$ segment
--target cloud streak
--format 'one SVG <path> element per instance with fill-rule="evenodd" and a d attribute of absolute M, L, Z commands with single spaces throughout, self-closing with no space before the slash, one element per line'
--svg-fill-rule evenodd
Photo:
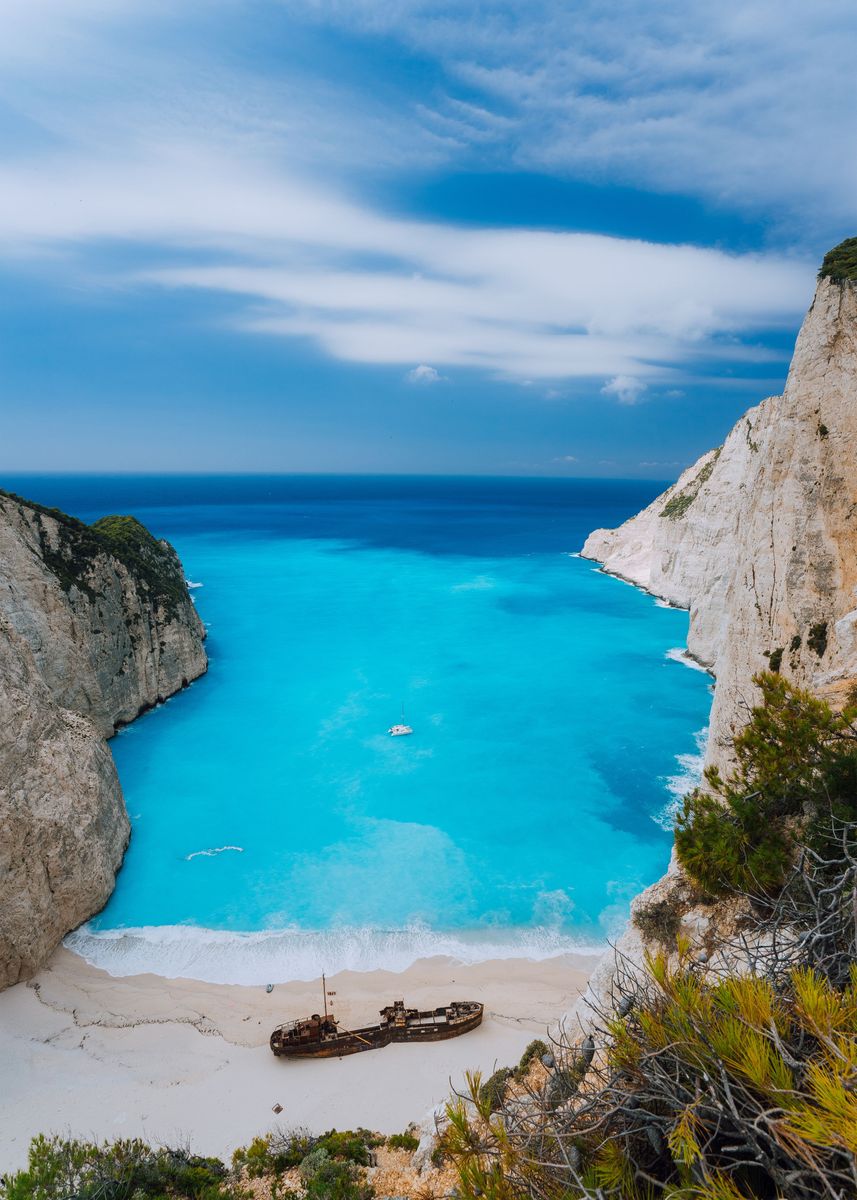
<path fill-rule="evenodd" d="M 691 368 L 698 374 L 710 360 L 761 361 L 766 357 L 753 340 L 767 330 L 790 327 L 807 302 L 812 274 L 809 265 L 769 255 L 735 255 L 689 246 L 669 246 L 604 236 L 515 229 L 466 230 L 447 223 L 411 221 L 389 216 L 231 149 L 172 144 L 131 158 L 49 155 L 0 168 L 0 245 L 15 253 L 76 252 L 76 270 L 86 272 L 87 253 L 109 242 L 141 246 L 150 266 L 112 281 L 235 296 L 234 326 L 259 333 L 313 339 L 327 354 L 350 362 L 471 367 L 516 379 L 604 378 L 637 381 L 606 389 L 625 401 L 649 379 L 666 379 Z"/>
<path fill-rule="evenodd" d="M 192 0 L 187 6 L 83 0 L 72 22 L 61 0 L 0 0 L 0 15 L 19 30 L 5 60 L 10 74 L 29 78 L 14 96 L 19 129 L 38 129 L 0 165 L 0 255 L 54 257 L 56 271 L 86 284 L 213 294 L 230 299 L 232 327 L 259 335 L 304 339 L 344 362 L 385 365 L 403 372 L 469 369 L 515 381 L 590 379 L 609 397 L 628 404 L 654 383 L 700 379 L 727 361 L 738 366 L 780 360 L 758 346 L 768 332 L 792 328 L 809 298 L 813 269 L 808 261 L 586 234 L 515 228 L 464 228 L 448 222 L 403 219 L 354 198 L 355 189 L 328 168 L 359 123 L 359 148 L 377 167 L 372 148 L 387 140 L 406 163 L 454 156 L 474 143 L 524 164 L 554 163 L 558 170 L 619 172 L 665 187 L 669 162 L 695 187 L 710 188 L 688 157 L 691 149 L 722 190 L 750 195 L 706 132 L 708 117 L 717 137 L 732 129 L 737 167 L 762 144 L 776 96 L 762 79 L 754 84 L 759 113 L 745 123 L 753 137 L 734 132 L 736 105 L 753 102 L 748 59 L 766 35 L 773 41 L 761 63 L 787 62 L 801 30 L 825 50 L 829 41 L 815 18 L 787 3 L 785 17 L 766 28 L 732 0 L 717 15 L 670 3 L 650 23 L 637 5 L 622 3 L 626 34 L 619 42 L 588 0 L 570 18 L 567 5 L 538 0 L 531 9 L 498 1 L 489 7 L 408 0 L 292 6 L 295 21 L 333 22 L 414 45 L 441 65 L 444 83 L 418 102 L 372 108 L 364 87 L 352 116 L 330 81 L 313 80 L 293 112 L 290 105 L 303 89 L 292 80 L 252 82 L 247 72 L 205 52 L 211 8 Z M 785 106 L 775 155 L 795 166 L 805 132 L 797 102 Z M 835 75 L 824 103 L 836 108 L 839 84 Z M 305 169 L 311 149 L 317 151 L 316 178 Z M 782 155 L 783 139 L 795 134 L 794 154 Z M 760 172 L 769 169 L 772 152 L 758 158 Z M 803 104 L 815 121 L 818 99 Z M 38 38 L 43 19 L 52 36 Z"/>
<path fill-rule="evenodd" d="M 848 0 L 820 0 L 811 6 L 794 0 L 664 0 L 655 7 L 643 0 L 621 0 L 607 7 L 594 0 L 534 0 L 525 6 L 506 0 L 485 5 L 474 0 L 403 0 L 380 8 L 370 0 L 320 0 L 309 7 L 290 0 L 289 10 L 304 17 L 391 38 L 436 61 L 444 72 L 445 86 L 416 115 L 425 132 L 446 134 L 450 152 L 494 145 L 498 160 L 520 167 L 697 196 L 741 211 L 773 213 L 798 236 L 857 218 L 857 159 L 855 141 L 857 11 Z"/>

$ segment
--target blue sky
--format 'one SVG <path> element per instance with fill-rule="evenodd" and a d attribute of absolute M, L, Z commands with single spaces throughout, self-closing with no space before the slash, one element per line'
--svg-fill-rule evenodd
<path fill-rule="evenodd" d="M 852 3 L 744 0 L 583 3 L 375 0 L 0 0 L 0 336 L 1 470 L 412 471 L 669 477 L 723 436 L 742 410 L 783 386 L 791 348 L 824 250 L 857 230 L 856 11 Z"/>

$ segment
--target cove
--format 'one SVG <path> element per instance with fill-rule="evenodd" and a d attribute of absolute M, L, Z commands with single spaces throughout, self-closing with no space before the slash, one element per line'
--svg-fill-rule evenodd
<path fill-rule="evenodd" d="M 669 804 L 695 771 L 710 702 L 708 677 L 674 660 L 687 635 L 687 614 L 667 608 L 574 555 L 592 527 L 617 524 L 649 501 L 660 485 L 614 481 L 309 477 L 35 478 L 10 483 L 10 487 L 90 520 L 109 511 L 131 512 L 178 548 L 208 633 L 209 675 L 117 735 L 112 744 L 134 832 L 112 900 L 67 943 L 114 974 L 149 970 L 230 983 L 315 977 L 322 969 L 400 967 L 435 952 L 471 960 L 510 955 L 542 956 L 605 942 L 625 921 L 630 898 L 662 873 L 670 856 Z M 387 737 L 403 706 L 413 737 Z"/>

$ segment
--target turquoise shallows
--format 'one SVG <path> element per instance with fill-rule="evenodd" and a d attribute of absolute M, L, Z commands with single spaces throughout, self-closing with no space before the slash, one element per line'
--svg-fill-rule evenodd
<path fill-rule="evenodd" d="M 220 481 L 97 481 L 69 498 L 80 515 L 133 510 L 154 532 L 174 540 L 209 632 L 209 675 L 117 736 L 112 743 L 134 831 L 113 898 L 69 944 L 117 974 L 142 970 L 245 982 L 314 977 L 322 968 L 400 966 L 432 952 L 474 958 L 508 954 L 544 955 L 605 940 L 622 925 L 630 898 L 665 870 L 672 840 L 663 816 L 683 774 L 694 769 L 710 702 L 708 678 L 668 656 L 685 642 L 688 619 L 573 555 L 592 526 L 620 521 L 652 497 L 653 485 L 541 480 L 328 480 Z M 414 736 L 391 739 L 384 731 L 400 718 L 402 702 Z M 41 480 L 36 498 L 68 503 L 61 487 Z"/>

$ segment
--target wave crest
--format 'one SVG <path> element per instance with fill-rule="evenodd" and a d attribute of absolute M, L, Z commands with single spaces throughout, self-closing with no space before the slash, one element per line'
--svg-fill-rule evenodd
<path fill-rule="evenodd" d="M 420 959 L 441 955 L 468 964 L 497 959 L 526 958 L 538 961 L 569 953 L 597 954 L 605 948 L 550 928 L 442 932 L 417 925 L 396 931 L 362 928 L 344 928 L 323 932 L 289 929 L 254 932 L 231 932 L 186 925 L 99 930 L 85 925 L 64 938 L 64 945 L 93 965 L 119 977 L 150 972 L 168 978 L 190 978 L 206 982 L 249 985 L 316 980 L 323 972 L 386 970 L 399 973 Z"/>

